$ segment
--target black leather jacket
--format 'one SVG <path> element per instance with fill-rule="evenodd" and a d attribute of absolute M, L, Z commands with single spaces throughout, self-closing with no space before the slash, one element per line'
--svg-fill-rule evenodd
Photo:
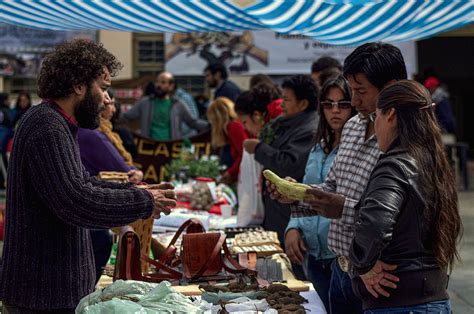
<path fill-rule="evenodd" d="M 422 290 L 426 289 L 427 280 L 432 282 L 437 287 L 428 287 L 435 293 L 434 298 L 445 298 L 446 271 L 439 269 L 433 250 L 433 233 L 432 222 L 423 216 L 423 209 L 426 203 L 419 191 L 417 184 L 418 170 L 416 162 L 406 151 L 401 148 L 396 140 L 389 151 L 381 156 L 371 175 L 366 189 L 356 207 L 358 214 L 355 224 L 355 232 L 349 256 L 351 267 L 351 275 L 356 278 L 353 283 L 355 292 L 363 299 L 370 298 L 361 280 L 357 277 L 369 271 L 378 260 L 398 266 L 393 273 L 400 278 L 399 286 L 395 294 L 404 294 L 403 287 L 418 287 Z M 381 300 L 376 301 L 378 306 Z"/>

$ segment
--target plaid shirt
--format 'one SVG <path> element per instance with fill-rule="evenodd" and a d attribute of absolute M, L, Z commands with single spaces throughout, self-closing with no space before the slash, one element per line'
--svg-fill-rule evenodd
<path fill-rule="evenodd" d="M 380 153 L 375 135 L 372 135 L 367 141 L 365 138 L 368 120 L 356 115 L 345 124 L 342 135 L 338 153 L 328 174 L 324 183 L 319 185 L 313 186 L 321 188 L 325 191 L 339 194 L 345 196 L 345 202 L 341 219 L 332 219 L 328 236 L 328 245 L 331 250 L 339 256 L 348 256 L 353 236 L 353 227 L 356 215 L 355 206 L 358 202 L 367 184 L 372 171 L 378 160 Z M 318 213 L 305 203 L 301 203 L 297 206 L 292 206 L 292 217 L 301 217 L 318 215 Z"/>

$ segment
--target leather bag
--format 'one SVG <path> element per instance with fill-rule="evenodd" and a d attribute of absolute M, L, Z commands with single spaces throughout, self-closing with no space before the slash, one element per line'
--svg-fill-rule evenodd
<path fill-rule="evenodd" d="M 174 269 L 181 264 L 186 277 L 189 281 L 230 279 L 234 276 L 220 275 L 223 270 L 233 274 L 256 276 L 256 272 L 243 267 L 233 259 L 226 243 L 226 235 L 221 232 L 206 232 L 200 221 L 195 219 L 190 219 L 179 228 L 165 251 L 158 260 L 154 260 L 145 255 L 140 253 L 140 240 L 136 234 L 131 228 L 121 234 L 118 245 L 117 258 L 114 274 L 114 279 L 135 280 L 157 282 L 165 280 L 172 281 L 182 279 L 182 273 Z M 141 270 L 141 261 L 154 265 L 156 273 L 146 273 Z M 183 235 L 180 256 L 177 256 L 177 249 L 175 245 L 182 233 Z"/>

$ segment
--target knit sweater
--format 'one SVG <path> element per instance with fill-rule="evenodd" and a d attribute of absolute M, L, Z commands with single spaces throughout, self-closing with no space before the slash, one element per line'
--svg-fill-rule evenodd
<path fill-rule="evenodd" d="M 27 309 L 46 310 L 75 308 L 81 298 L 93 291 L 95 275 L 93 254 L 88 228 L 108 228 L 125 225 L 137 219 L 149 217 L 152 213 L 153 203 L 151 195 L 146 191 L 135 188 L 129 184 L 118 184 L 101 181 L 89 176 L 82 166 L 76 138 L 77 127 L 67 122 L 58 110 L 58 106 L 52 103 L 43 103 L 29 110 L 20 122 L 16 132 L 8 172 L 5 237 L 3 256 L 3 262 L 0 266 L 0 299 L 7 304 Z"/>

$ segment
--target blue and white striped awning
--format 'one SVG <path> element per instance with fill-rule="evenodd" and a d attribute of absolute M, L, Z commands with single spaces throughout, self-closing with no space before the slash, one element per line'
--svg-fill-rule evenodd
<path fill-rule="evenodd" d="M 302 34 L 324 43 L 335 45 L 357 45 L 365 42 L 382 40 L 391 41 L 404 41 L 425 38 L 444 31 L 455 29 L 474 22 L 474 0 L 286 0 L 256 0 L 250 5 L 243 8 L 235 4 L 243 0 L 82 0 L 1 0 L 0 5 L 0 17 L 2 22 L 33 28 L 56 30 L 109 30 L 143 32 L 209 32 L 269 29 L 286 34 Z"/>

